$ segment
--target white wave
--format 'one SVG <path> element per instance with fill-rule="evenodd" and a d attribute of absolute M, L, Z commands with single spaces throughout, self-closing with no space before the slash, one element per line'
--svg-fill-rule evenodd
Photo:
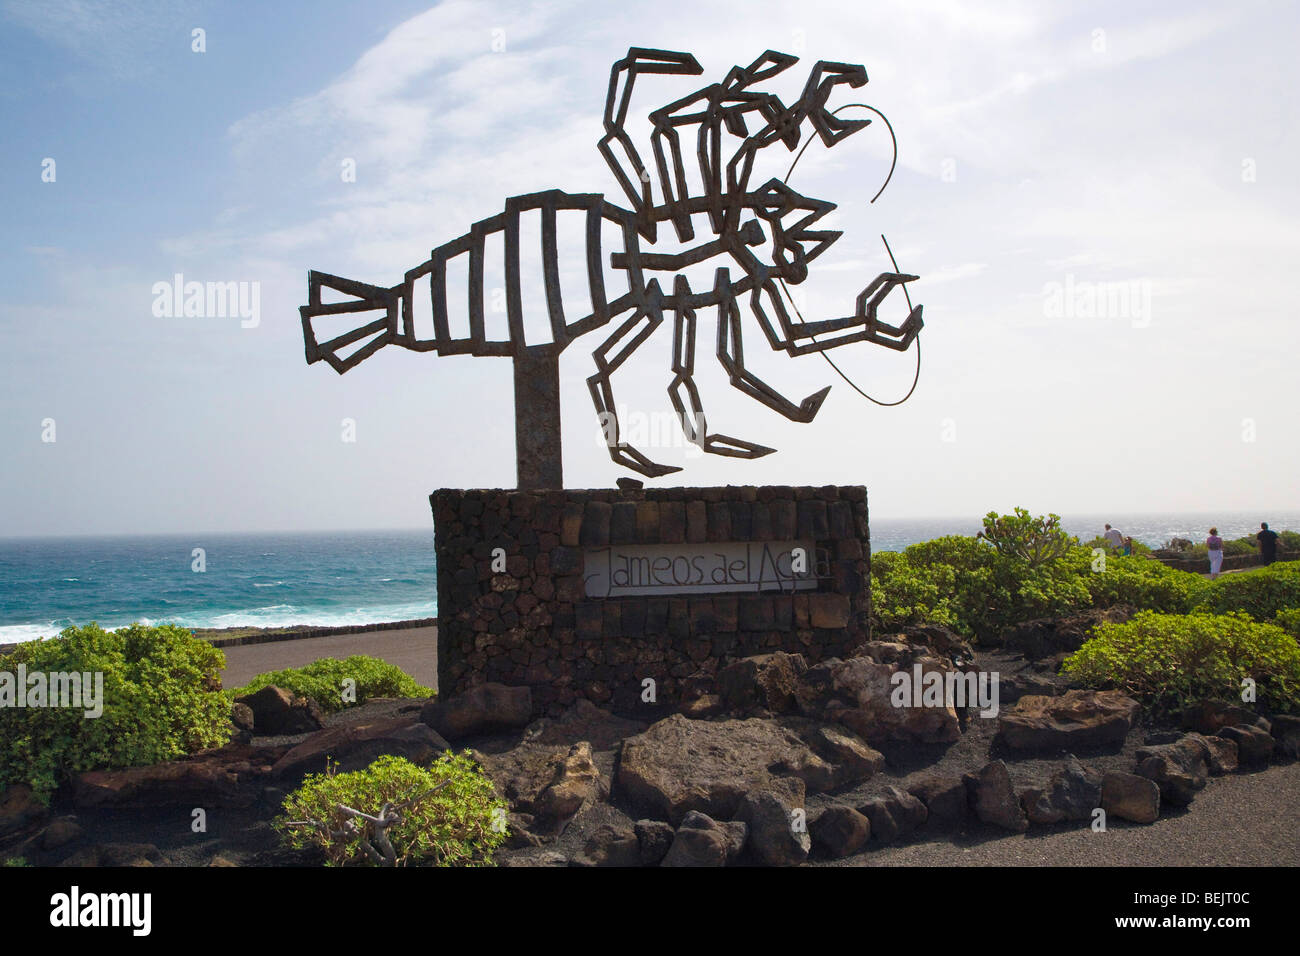
<path fill-rule="evenodd" d="M 63 628 L 53 625 L 24 624 L 0 626 L 0 644 L 17 643 L 57 636 Z"/>
<path fill-rule="evenodd" d="M 191 628 L 263 627 L 268 628 L 299 626 L 333 627 L 363 625 L 435 617 L 437 613 L 436 601 L 342 609 L 311 609 L 285 604 L 218 613 L 180 614 L 164 618 L 135 618 L 131 620 L 101 620 L 97 623 L 106 630 L 114 630 L 135 623 L 147 626 L 174 624 Z M 0 643 L 14 643 L 57 636 L 71 622 L 64 621 L 45 624 L 0 625 Z"/>
<path fill-rule="evenodd" d="M 436 602 L 432 602 L 340 609 L 309 609 L 282 605 L 272 607 L 228 612 L 216 615 L 202 622 L 185 622 L 190 626 L 218 628 L 247 626 L 268 627 L 281 627 L 303 625 L 327 627 L 361 625 L 424 618 L 436 616 Z"/>

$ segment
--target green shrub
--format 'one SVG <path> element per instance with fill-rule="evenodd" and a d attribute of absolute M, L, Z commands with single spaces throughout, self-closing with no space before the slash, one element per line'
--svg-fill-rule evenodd
<path fill-rule="evenodd" d="M 9 857 L 0 862 L 0 867 L 14 868 L 19 867 L 26 867 L 30 865 L 23 857 Z"/>
<path fill-rule="evenodd" d="M 1224 613 L 1232 611 L 1242 611 L 1261 621 L 1270 621 L 1282 610 L 1300 607 L 1300 561 L 1281 562 L 1254 570 L 1222 576 L 1210 582 L 1197 603 L 1196 609 L 1212 613 Z"/>
<path fill-rule="evenodd" d="M 1102 564 L 1093 561 L 1089 550 L 1089 575 L 1086 580 L 1092 606 L 1105 608 L 1118 604 L 1129 604 L 1141 609 L 1177 613 L 1184 613 L 1191 610 L 1209 582 L 1197 574 L 1168 567 L 1156 560 L 1141 557 L 1105 554 L 1104 570 L 1093 570 Z"/>
<path fill-rule="evenodd" d="M 1089 606 L 1092 600 L 1086 577 L 1090 572 L 1090 553 L 1080 553 L 1080 549 L 1075 548 L 1050 563 L 1027 573 L 1019 566 L 1012 566 L 1007 572 L 1012 601 L 995 625 L 1000 629 L 1033 618 L 1064 615 Z"/>
<path fill-rule="evenodd" d="M 999 557 L 994 548 L 972 536 L 946 536 L 909 546 L 903 553 L 903 567 L 921 576 L 936 589 L 951 612 L 952 628 L 968 636 L 975 637 L 982 633 L 984 618 L 996 616 L 1001 603 L 996 595 L 1000 594 L 995 565 L 999 564 Z"/>
<path fill-rule="evenodd" d="M 1300 644 L 1278 626 L 1256 622 L 1241 613 L 1221 615 L 1198 613 L 1183 615 L 1143 611 L 1124 624 L 1101 624 L 1090 639 L 1062 664 L 1062 672 L 1080 680 L 1085 686 L 1118 688 L 1142 699 L 1156 711 L 1169 711 L 1206 697 L 1240 704 L 1244 678 L 1254 679 L 1258 704 L 1271 712 L 1300 710 Z"/>
<path fill-rule="evenodd" d="M 1080 542 L 1081 546 L 1091 550 L 1095 548 L 1102 548 L 1109 554 L 1122 554 L 1122 549 L 1114 549 L 1109 542 L 1101 534 L 1086 542 Z M 1132 543 L 1132 555 L 1148 555 L 1152 553 L 1153 549 L 1139 541 L 1135 540 Z"/>
<path fill-rule="evenodd" d="M 999 554 L 1023 562 L 1033 570 L 1064 555 L 1076 541 L 1061 529 L 1059 515 L 1032 517 L 1027 510 L 1016 507 L 1013 514 L 1001 516 L 991 510 L 983 519 L 984 530 L 975 537 L 989 542 Z"/>
<path fill-rule="evenodd" d="M 910 546 L 885 561 L 882 555 L 872 557 L 872 612 L 883 629 L 928 623 L 946 626 L 972 637 L 972 627 L 963 611 L 992 588 L 991 566 L 996 554 L 993 548 L 973 537 L 945 536 Z"/>
<path fill-rule="evenodd" d="M 1089 604 L 1090 597 L 1084 576 L 1088 568 L 1088 551 L 1073 548 L 1036 566 L 1012 553 L 1002 553 L 989 542 L 976 537 L 947 536 L 912 545 L 877 569 L 873 558 L 873 609 L 881 625 L 920 623 L 943 624 L 976 641 L 996 636 L 1007 626 L 1032 618 L 1066 613 Z"/>
<path fill-rule="evenodd" d="M 223 652 L 180 627 L 132 625 L 109 633 L 92 623 L 82 628 L 66 628 L 58 638 L 25 643 L 0 659 L 0 672 L 17 673 L 22 664 L 28 674 L 59 672 L 102 674 L 102 715 L 86 718 L 86 707 L 0 707 L 0 789 L 11 783 L 25 783 L 45 798 L 61 783 L 81 771 L 151 764 L 228 742 L 230 703 L 220 691 L 219 672 L 224 666 Z"/>
<path fill-rule="evenodd" d="M 1247 536 L 1237 539 L 1224 541 L 1224 556 L 1237 556 L 1258 553 L 1258 541 L 1252 536 Z"/>
<path fill-rule="evenodd" d="M 989 569 L 996 551 L 991 546 L 974 536 L 948 535 L 908 546 L 902 553 L 908 562 L 918 567 L 930 567 L 941 564 L 959 571 L 969 573 L 977 573 Z"/>
<path fill-rule="evenodd" d="M 494 852 L 505 841 L 507 805 L 496 798 L 492 784 L 466 752 L 459 754 L 446 753 L 426 769 L 400 757 L 382 756 L 363 771 L 308 775 L 300 789 L 285 798 L 284 815 L 272 824 L 289 846 L 299 849 L 318 847 L 326 853 L 327 865 L 372 864 L 379 862 L 366 852 L 362 842 L 374 840 L 375 824 L 354 818 L 342 810 L 340 805 L 377 816 L 385 803 L 395 805 L 423 796 L 441 784 L 445 786 L 401 812 L 399 821 L 386 830 L 399 866 L 422 863 L 442 866 L 461 865 L 491 865 Z M 318 821 L 327 825 L 329 834 L 314 826 L 294 826 L 296 821 Z"/>
<path fill-rule="evenodd" d="M 931 569 L 918 567 L 896 552 L 883 552 L 871 555 L 873 629 L 886 631 L 926 624 L 957 628 L 958 622 L 947 596 L 951 593 L 955 573 L 942 563 Z"/>
<path fill-rule="evenodd" d="M 873 554 L 871 568 L 873 629 L 887 630 L 928 623 L 950 627 L 977 642 L 997 636 L 1006 628 L 1029 619 L 1063 615 L 1084 608 L 1131 604 L 1140 609 L 1173 613 L 1246 611 L 1261 621 L 1271 620 L 1279 610 L 1300 605 L 1300 572 L 1286 569 L 1300 567 L 1300 563 L 1277 564 L 1266 570 L 1222 577 L 1212 582 L 1194 573 L 1173 569 L 1143 555 L 1151 550 L 1134 542 L 1134 555 L 1126 556 L 1111 550 L 1103 538 L 1079 546 L 1060 529 L 1057 516 L 1035 517 L 1020 507 L 1006 517 L 991 511 L 984 519 L 984 531 L 975 536 L 947 536 L 912 545 L 902 551 Z M 1253 549 L 1253 538 L 1243 538 L 1227 550 Z M 1104 549 L 1104 570 L 1097 570 L 1101 565 L 1096 549 Z"/>
<path fill-rule="evenodd" d="M 229 695 L 236 697 L 255 692 L 269 685 L 274 685 L 304 697 L 311 697 L 325 712 L 335 712 L 364 702 L 371 697 L 426 697 L 434 695 L 432 689 L 420 685 L 409 675 L 396 666 L 377 658 L 354 654 L 344 659 L 322 658 L 300 668 L 292 668 L 258 675 L 243 687 L 231 690 Z M 356 701 L 344 701 L 345 680 L 355 681 Z"/>
<path fill-rule="evenodd" d="M 1279 533 L 1278 547 L 1279 553 L 1294 554 L 1300 553 L 1300 532 L 1287 530 Z"/>
<path fill-rule="evenodd" d="M 1300 639 L 1300 608 L 1289 608 L 1278 611 L 1273 621 L 1273 623 Z"/>

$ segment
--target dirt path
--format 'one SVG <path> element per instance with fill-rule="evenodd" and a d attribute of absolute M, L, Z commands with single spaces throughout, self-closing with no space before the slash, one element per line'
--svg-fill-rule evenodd
<path fill-rule="evenodd" d="M 323 657 L 346 657 L 358 653 L 380 658 L 401 668 L 425 686 L 437 688 L 437 626 L 406 628 L 267 642 L 222 648 L 228 665 L 222 674 L 223 686 L 236 687 L 246 683 L 255 676 L 265 672 L 303 666 Z"/>

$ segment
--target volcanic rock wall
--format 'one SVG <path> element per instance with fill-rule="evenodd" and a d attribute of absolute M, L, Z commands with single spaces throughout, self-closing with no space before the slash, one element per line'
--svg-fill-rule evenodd
<path fill-rule="evenodd" d="M 691 675 L 713 673 L 733 659 L 778 650 L 803 653 L 810 663 L 846 653 L 869 638 L 869 542 L 865 487 L 730 486 L 701 488 L 563 490 L 534 492 L 442 489 L 430 496 L 435 522 L 438 577 L 438 667 L 440 695 L 447 696 L 486 681 L 531 686 L 537 710 L 554 715 L 580 697 L 618 711 L 645 714 L 646 678 L 653 679 L 657 710 L 674 709 Z M 813 544 L 809 589 L 678 594 L 671 585 L 658 593 L 611 597 L 588 597 L 584 561 L 605 546 L 681 545 L 682 554 L 707 555 L 710 544 L 754 542 L 756 546 L 795 541 Z"/>

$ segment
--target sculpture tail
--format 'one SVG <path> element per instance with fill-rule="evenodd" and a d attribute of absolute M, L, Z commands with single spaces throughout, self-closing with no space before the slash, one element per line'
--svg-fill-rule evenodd
<path fill-rule="evenodd" d="M 307 363 L 324 360 L 341 375 L 397 338 L 400 312 L 400 288 L 383 288 L 311 270 L 308 276 L 309 304 L 300 307 Z M 327 324 L 321 318 L 348 313 L 380 313 L 366 323 L 322 342 L 317 335 L 317 325 Z M 322 302 L 322 291 L 339 293 L 332 302 Z M 339 354 L 356 343 L 369 340 L 345 356 Z"/>

